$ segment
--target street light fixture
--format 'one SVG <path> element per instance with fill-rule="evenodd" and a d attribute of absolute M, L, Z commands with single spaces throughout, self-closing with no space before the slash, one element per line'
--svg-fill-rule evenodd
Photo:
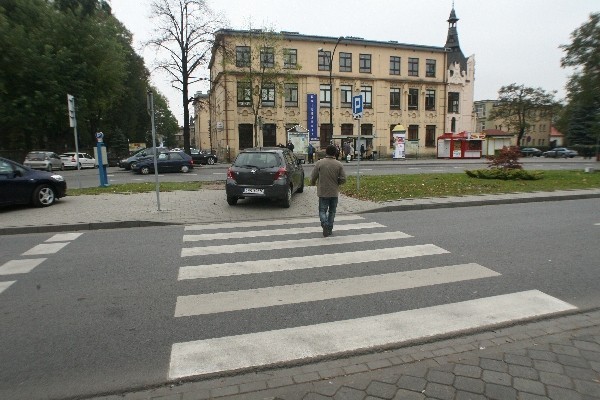
<path fill-rule="evenodd" d="M 336 49 L 340 42 L 343 38 L 341 35 L 337 40 L 332 52 L 329 56 L 329 76 L 330 98 L 329 102 L 330 108 L 330 131 L 328 135 L 328 141 L 330 145 L 332 141 L 333 131 L 333 87 L 332 82 L 333 58 L 335 54 Z M 319 48 L 319 51 L 323 51 L 323 48 Z"/>

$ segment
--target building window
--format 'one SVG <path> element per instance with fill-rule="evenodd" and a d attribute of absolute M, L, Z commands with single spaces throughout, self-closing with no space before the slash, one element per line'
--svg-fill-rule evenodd
<path fill-rule="evenodd" d="M 359 72 L 362 73 L 370 73 L 371 71 L 371 54 L 360 54 L 359 57 Z"/>
<path fill-rule="evenodd" d="M 449 92 L 448 95 L 448 113 L 459 113 L 459 93 L 457 92 Z"/>
<path fill-rule="evenodd" d="M 242 81 L 237 83 L 237 102 L 238 106 L 250 106 L 252 103 L 252 96 L 251 83 L 247 81 Z"/>
<path fill-rule="evenodd" d="M 425 110 L 431 111 L 435 110 L 436 92 L 436 91 L 432 89 L 428 89 L 426 90 L 425 99 Z"/>
<path fill-rule="evenodd" d="M 435 147 L 435 136 L 436 126 L 434 125 L 426 125 L 426 133 L 425 146 L 428 147 Z"/>
<path fill-rule="evenodd" d="M 250 67 L 250 61 L 251 51 L 249 46 L 237 46 L 236 49 L 236 67 Z"/>
<path fill-rule="evenodd" d="M 411 76 L 419 76 L 419 59 L 417 58 L 409 58 L 408 61 L 408 75 Z"/>
<path fill-rule="evenodd" d="M 391 88 L 390 91 L 390 109 L 398 110 L 400 109 L 401 89 L 399 88 Z"/>
<path fill-rule="evenodd" d="M 284 84 L 285 107 L 298 107 L 298 84 L 294 83 Z"/>
<path fill-rule="evenodd" d="M 408 98 L 408 109 L 411 110 L 418 110 L 418 96 L 419 90 L 415 88 L 411 88 L 409 89 Z"/>
<path fill-rule="evenodd" d="M 253 147 L 253 124 L 239 124 L 238 129 L 238 135 L 239 151 L 244 149 Z"/>
<path fill-rule="evenodd" d="M 361 89 L 361 94 L 363 98 L 363 108 L 372 108 L 372 87 L 370 86 L 362 86 Z"/>
<path fill-rule="evenodd" d="M 269 107 L 274 107 L 275 105 L 275 84 L 273 83 L 264 83 L 261 92 L 261 102 L 262 106 Z"/>
<path fill-rule="evenodd" d="M 297 49 L 284 49 L 283 52 L 284 68 L 289 69 L 293 69 L 297 68 Z"/>
<path fill-rule="evenodd" d="M 417 125 L 409 125 L 407 133 L 408 133 L 407 138 L 407 140 L 417 140 L 419 139 L 418 134 L 418 130 L 419 126 Z"/>
<path fill-rule="evenodd" d="M 330 107 L 331 105 L 331 89 L 330 85 L 326 84 L 327 85 L 320 85 L 320 106 L 323 107 Z"/>
<path fill-rule="evenodd" d="M 320 127 L 319 133 L 320 141 L 320 145 L 322 148 L 326 148 L 329 144 L 329 138 L 332 136 L 333 132 L 332 125 L 328 124 L 321 124 Z"/>
<path fill-rule="evenodd" d="M 361 127 L 361 135 L 365 135 L 365 136 L 374 134 L 373 133 L 373 125 L 371 124 L 361 124 L 360 129 Z M 359 150 L 358 148 L 357 150 Z"/>
<path fill-rule="evenodd" d="M 436 75 L 436 60 L 432 59 L 427 59 L 426 62 L 426 77 L 435 77 Z"/>
<path fill-rule="evenodd" d="M 341 134 L 346 136 L 353 135 L 354 124 L 343 123 L 345 124 L 341 124 Z"/>
<path fill-rule="evenodd" d="M 340 72 L 352 72 L 352 53 L 340 52 L 339 57 L 339 68 Z"/>
<path fill-rule="evenodd" d="M 389 74 L 392 75 L 400 75 L 401 67 L 401 57 L 394 56 L 390 56 L 390 67 Z"/>
<path fill-rule="evenodd" d="M 330 63 L 330 56 L 331 52 L 329 51 L 319 50 L 318 57 L 318 70 L 321 71 L 329 71 Z"/>
<path fill-rule="evenodd" d="M 341 100 L 340 98 L 342 108 L 351 108 L 352 106 L 352 86 L 350 85 L 341 85 L 340 88 Z"/>
<path fill-rule="evenodd" d="M 275 60 L 274 49 L 271 47 L 265 47 L 261 49 L 260 54 L 261 67 L 264 68 L 274 68 L 275 64 Z"/>

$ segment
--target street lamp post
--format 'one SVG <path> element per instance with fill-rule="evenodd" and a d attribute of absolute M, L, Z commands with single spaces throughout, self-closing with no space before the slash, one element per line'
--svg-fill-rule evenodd
<path fill-rule="evenodd" d="M 330 97 L 329 103 L 330 107 L 330 128 L 331 130 L 328 136 L 328 141 L 330 145 L 332 141 L 333 131 L 333 87 L 332 83 L 333 59 L 336 49 L 343 37 L 338 37 L 337 41 L 329 58 L 329 75 Z"/>

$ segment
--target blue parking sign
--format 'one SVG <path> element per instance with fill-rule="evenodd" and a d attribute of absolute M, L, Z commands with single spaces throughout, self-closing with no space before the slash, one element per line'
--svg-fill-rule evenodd
<path fill-rule="evenodd" d="M 355 119 L 362 118 L 363 108 L 363 104 L 362 95 L 356 95 L 358 96 L 353 96 L 352 100 L 353 118 Z"/>

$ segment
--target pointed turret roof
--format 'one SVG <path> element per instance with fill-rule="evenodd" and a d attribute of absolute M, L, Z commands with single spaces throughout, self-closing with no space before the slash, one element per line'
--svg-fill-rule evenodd
<path fill-rule="evenodd" d="M 459 20 L 456 16 L 454 6 L 451 11 L 449 19 L 447 20 L 449 24 L 447 39 L 445 47 L 449 53 L 448 58 L 449 65 L 452 65 L 454 63 L 459 63 L 461 67 L 461 70 L 467 71 L 467 60 L 460 48 L 457 29 L 457 23 Z"/>

